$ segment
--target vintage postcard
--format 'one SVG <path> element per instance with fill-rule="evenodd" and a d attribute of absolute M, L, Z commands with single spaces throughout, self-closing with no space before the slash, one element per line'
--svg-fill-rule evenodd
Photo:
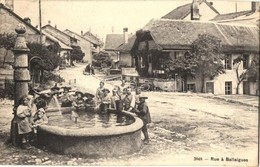
<path fill-rule="evenodd" d="M 259 17 L 260 1 L 188 0 L 106 0 L 0 0 L 0 165 L 96 166 L 138 166 L 165 166 L 258 166 L 259 136 Z"/>

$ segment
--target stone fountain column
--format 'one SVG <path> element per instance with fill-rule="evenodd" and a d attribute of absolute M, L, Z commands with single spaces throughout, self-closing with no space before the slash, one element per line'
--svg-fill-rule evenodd
<path fill-rule="evenodd" d="M 30 80 L 30 76 L 28 68 L 28 54 L 29 50 L 26 44 L 25 36 L 24 35 L 26 31 L 25 26 L 21 24 L 18 24 L 17 28 L 15 28 L 15 30 L 17 34 L 17 36 L 15 44 L 13 51 L 15 59 L 14 62 L 14 82 L 15 86 L 14 91 L 14 110 L 13 108 L 14 113 L 14 117 L 12 121 L 11 130 L 11 137 L 12 143 L 15 147 L 19 145 L 19 137 L 18 133 L 17 124 L 15 120 L 16 116 L 16 109 L 19 104 L 19 99 L 24 96 L 28 96 L 28 84 Z"/>

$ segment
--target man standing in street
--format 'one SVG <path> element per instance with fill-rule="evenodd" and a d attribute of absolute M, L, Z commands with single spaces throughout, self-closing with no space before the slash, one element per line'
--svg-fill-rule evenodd
<path fill-rule="evenodd" d="M 145 99 L 148 99 L 148 97 L 141 95 L 139 97 L 140 102 L 137 106 L 137 108 L 135 112 L 137 116 L 141 119 L 142 119 L 143 123 L 142 131 L 144 135 L 145 139 L 144 137 L 144 143 L 147 144 L 149 143 L 149 139 L 147 127 L 147 124 L 151 123 L 151 118 L 148 106 L 146 102 L 145 103 Z"/>

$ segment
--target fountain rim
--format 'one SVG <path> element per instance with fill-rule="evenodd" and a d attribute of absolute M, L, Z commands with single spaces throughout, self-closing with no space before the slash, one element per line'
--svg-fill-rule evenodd
<path fill-rule="evenodd" d="M 72 129 L 67 129 L 62 127 L 47 125 L 42 125 L 38 127 L 40 131 L 45 131 L 49 133 L 51 133 L 55 135 L 65 136 L 76 137 L 83 137 L 90 136 L 88 137 L 99 136 L 105 136 L 120 135 L 130 133 L 132 133 L 139 130 L 143 127 L 143 121 L 134 114 L 126 111 L 122 111 L 123 114 L 133 117 L 135 120 L 132 124 L 128 125 L 127 125 L 112 127 L 103 128 L 103 127 L 86 128 Z"/>

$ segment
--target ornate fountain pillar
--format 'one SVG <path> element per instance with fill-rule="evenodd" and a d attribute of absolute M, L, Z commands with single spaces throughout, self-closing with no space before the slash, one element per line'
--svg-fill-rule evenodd
<path fill-rule="evenodd" d="M 14 117 L 11 124 L 11 135 L 12 144 L 15 146 L 19 146 L 20 139 L 19 138 L 18 131 L 18 127 L 16 121 L 16 109 L 19 104 L 19 99 L 24 96 L 28 96 L 28 84 L 30 80 L 30 76 L 28 68 L 28 54 L 29 50 L 26 44 L 25 36 L 24 35 L 26 31 L 25 26 L 21 24 L 18 24 L 17 28 L 15 28 L 15 30 L 17 34 L 17 36 L 15 44 L 14 49 L 12 50 L 14 54 L 14 76 L 14 82 L 15 86 L 14 91 L 14 110 L 13 108 L 14 113 Z"/>
<path fill-rule="evenodd" d="M 28 68 L 28 54 L 29 50 L 26 44 L 25 36 L 24 35 L 26 31 L 25 26 L 21 24 L 19 24 L 15 30 L 18 35 L 17 36 L 15 44 L 14 49 L 12 50 L 15 56 L 14 65 L 14 73 L 15 93 L 15 100 L 14 105 L 17 106 L 19 99 L 23 96 L 28 95 L 28 84 L 30 80 L 30 76 Z"/>

